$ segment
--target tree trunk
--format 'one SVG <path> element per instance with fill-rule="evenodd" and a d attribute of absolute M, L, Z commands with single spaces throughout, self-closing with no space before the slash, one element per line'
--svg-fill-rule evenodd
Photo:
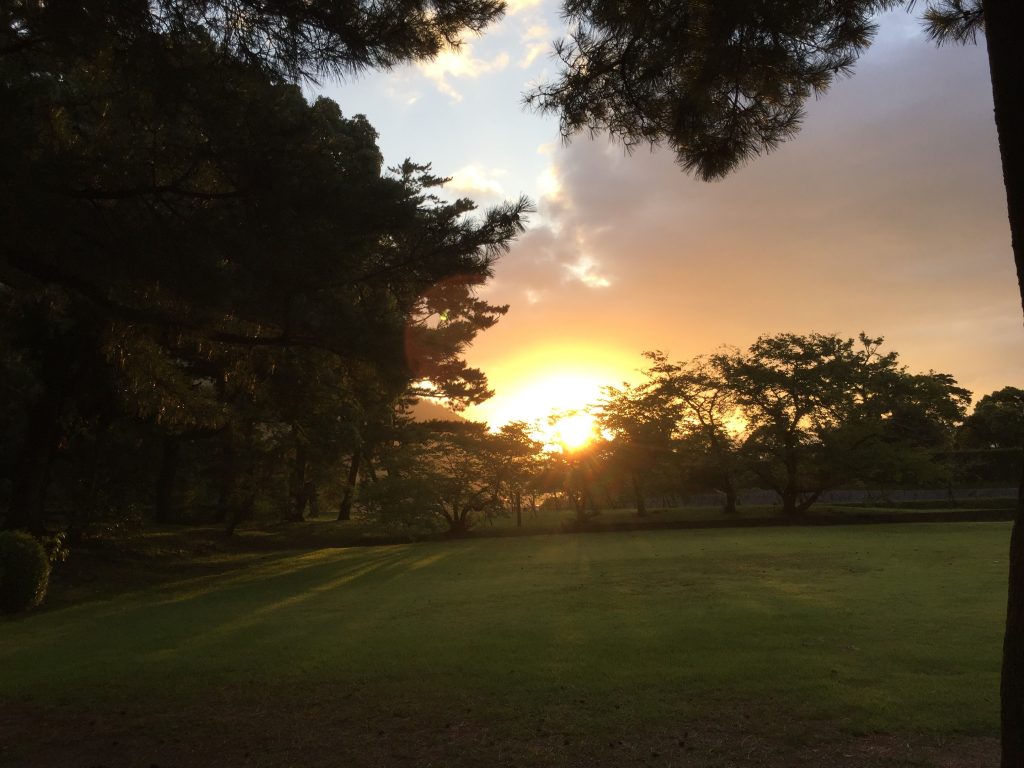
<path fill-rule="evenodd" d="M 1024 58 L 1020 52 L 1020 33 L 1024 26 L 1024 4 L 1017 0 L 984 0 L 986 36 L 994 103 L 994 113 L 1006 192 L 1012 246 L 1022 305 L 1024 310 L 1024 138 Z M 1004 639 L 1001 693 L 1002 768 L 1024 768 L 1024 471 L 1022 473 L 1016 516 L 1010 542 L 1007 620 Z"/>
<path fill-rule="evenodd" d="M 723 485 L 723 489 L 725 496 L 723 511 L 725 515 L 737 515 L 737 491 L 735 486 L 731 479 L 727 479 Z"/>
<path fill-rule="evenodd" d="M 319 512 L 318 493 L 316 485 L 312 480 L 307 480 L 304 489 L 304 495 L 308 504 L 310 516 L 315 518 L 319 516 Z"/>
<path fill-rule="evenodd" d="M 464 535 L 469 531 L 468 510 L 460 510 L 457 505 L 453 505 L 453 510 L 452 515 L 448 518 L 449 526 L 448 535 L 455 537 L 459 537 Z"/>
<path fill-rule="evenodd" d="M 224 520 L 226 536 L 232 536 L 239 522 L 252 518 L 255 505 L 255 465 L 252 448 L 255 425 L 252 421 L 246 421 L 240 437 L 232 424 L 225 428 L 224 474 L 222 480 L 220 504 Z M 244 465 L 240 466 L 239 461 L 240 456 L 245 460 Z"/>
<path fill-rule="evenodd" d="M 297 428 L 293 426 L 292 433 L 295 439 L 293 463 L 289 481 L 289 493 L 292 503 L 290 512 L 286 515 L 286 521 L 293 522 L 300 522 L 304 520 L 307 501 L 308 482 L 306 478 L 308 461 L 305 446 L 298 436 Z"/>
<path fill-rule="evenodd" d="M 513 495 L 513 501 L 516 517 L 516 528 L 522 528 L 522 494 L 516 491 Z"/>
<path fill-rule="evenodd" d="M 646 516 L 648 511 L 646 505 L 642 486 L 639 479 L 636 475 L 632 475 L 632 486 L 634 494 L 636 512 L 638 516 Z"/>
<path fill-rule="evenodd" d="M 351 511 L 354 499 L 360 466 L 361 460 L 361 451 L 357 448 L 353 452 L 349 465 L 349 468 L 343 495 L 339 508 L 337 520 L 344 521 L 351 519 Z"/>
<path fill-rule="evenodd" d="M 1002 768 L 1024 768 L 1024 470 L 1022 470 L 1016 513 L 1010 539 L 1007 616 L 1004 638 L 1001 689 Z"/>
<path fill-rule="evenodd" d="M 25 437 L 21 447 L 15 469 L 10 508 L 4 523 L 5 528 L 27 530 L 36 535 L 44 535 L 46 528 L 46 497 L 49 485 L 50 471 L 55 451 L 61 436 L 60 418 L 64 402 L 63 387 L 50 385 L 45 388 L 30 410 Z"/>
<path fill-rule="evenodd" d="M 586 521 L 586 497 L 584 493 L 570 490 L 567 494 L 575 511 L 577 523 L 582 526 Z"/>
<path fill-rule="evenodd" d="M 234 429 L 230 425 L 225 428 L 224 435 L 225 442 L 222 454 L 222 462 L 218 504 L 219 515 L 225 527 L 225 536 L 232 536 L 239 520 L 237 505 L 237 488 L 238 484 L 235 439 Z"/>
<path fill-rule="evenodd" d="M 797 464 L 795 453 L 792 449 L 787 448 L 784 460 L 786 472 L 786 481 L 782 491 L 783 513 L 786 516 L 796 516 L 799 512 L 798 501 L 799 497 L 799 493 L 797 481 Z"/>
<path fill-rule="evenodd" d="M 797 510 L 797 514 L 803 514 L 815 503 L 824 491 L 822 490 L 816 490 L 798 501 Z"/>
<path fill-rule="evenodd" d="M 98 511 L 102 473 L 105 464 L 107 440 L 112 417 L 109 413 L 103 412 L 97 423 L 95 437 L 89 460 L 89 479 L 88 488 L 81 501 L 73 503 L 68 515 L 67 541 L 69 545 L 76 546 L 81 544 L 88 521 L 94 517 Z"/>
<path fill-rule="evenodd" d="M 783 490 L 782 499 L 782 511 L 784 516 L 793 517 L 797 516 L 797 493 L 795 488 L 788 484 Z"/>
<path fill-rule="evenodd" d="M 180 461 L 181 437 L 169 435 L 163 438 L 161 462 L 157 482 L 155 506 L 155 517 L 157 523 L 169 523 L 172 519 L 174 481 L 176 477 Z"/>

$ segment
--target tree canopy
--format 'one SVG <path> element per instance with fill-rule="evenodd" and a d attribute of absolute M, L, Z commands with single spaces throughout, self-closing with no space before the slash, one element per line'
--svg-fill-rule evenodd
<path fill-rule="evenodd" d="M 463 354 L 475 334 L 491 326 L 507 311 L 474 295 L 521 226 L 528 201 L 513 201 L 477 215 L 470 200 L 443 201 L 436 193 L 446 180 L 413 160 L 385 170 L 375 132 L 363 115 L 348 117 L 328 98 L 308 103 L 294 79 L 428 57 L 501 14 L 497 2 L 329 3 L 312 8 L 287 4 L 176 2 L 5 4 L 0 29 L 0 136 L 19 149 L 0 158 L 6 225 L 0 260 L 5 337 L 13 345 L 5 363 L 19 372 L 11 380 L 24 415 L 11 418 L 19 448 L 4 469 L 13 486 L 4 525 L 43 530 L 44 500 L 57 447 L 74 429 L 94 435 L 99 414 L 150 424 L 168 438 L 214 433 L 223 445 L 224 498 L 234 499 L 239 457 L 269 435 L 290 434 L 294 462 L 324 440 L 355 451 L 368 431 L 355 426 L 418 383 L 420 391 L 464 405 L 489 396 L 485 375 L 465 363 Z M 313 413 L 332 429 L 312 429 Z"/>

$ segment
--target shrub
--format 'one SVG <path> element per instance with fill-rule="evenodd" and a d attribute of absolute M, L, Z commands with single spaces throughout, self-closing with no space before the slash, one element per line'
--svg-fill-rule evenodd
<path fill-rule="evenodd" d="M 45 595 L 48 583 L 50 568 L 48 557 L 42 545 L 31 536 L 21 532 L 5 531 L 0 533 L 0 610 L 7 612 L 16 612 L 39 604 Z"/>

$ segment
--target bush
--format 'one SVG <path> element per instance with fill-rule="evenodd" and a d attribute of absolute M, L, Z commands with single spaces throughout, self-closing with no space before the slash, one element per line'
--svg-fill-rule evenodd
<path fill-rule="evenodd" d="M 0 533 L 0 610 L 7 612 L 16 612 L 39 604 L 45 595 L 48 583 L 50 568 L 48 557 L 42 545 L 31 536 L 22 532 L 6 531 Z"/>

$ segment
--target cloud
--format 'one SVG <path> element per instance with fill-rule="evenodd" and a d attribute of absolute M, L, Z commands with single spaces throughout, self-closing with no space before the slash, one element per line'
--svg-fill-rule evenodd
<path fill-rule="evenodd" d="M 558 169 L 555 165 L 548 165 L 537 179 L 538 192 L 540 197 L 552 200 L 558 199 L 561 195 L 562 187 Z"/>
<path fill-rule="evenodd" d="M 434 60 L 417 64 L 418 69 L 424 76 L 433 81 L 438 89 L 456 101 L 462 101 L 462 96 L 448 79 L 475 79 L 485 74 L 503 70 L 509 65 L 509 55 L 505 51 L 488 60 L 473 57 L 471 44 L 466 43 L 458 50 L 447 49 L 441 52 Z"/>
<path fill-rule="evenodd" d="M 409 107 L 418 102 L 422 95 L 419 91 L 406 87 L 400 87 L 393 84 L 389 84 L 386 89 L 388 97 L 399 104 L 404 107 Z"/>
<path fill-rule="evenodd" d="M 474 348 L 472 362 L 485 369 L 538 339 L 591 338 L 620 349 L 641 350 L 659 348 L 680 359 L 712 351 L 723 343 L 745 346 L 762 333 L 822 331 L 854 336 L 861 330 L 885 336 L 911 370 L 949 371 L 969 388 L 981 394 L 1024 378 L 1024 347 L 984 48 L 936 48 L 908 36 L 902 18 L 894 30 L 882 33 L 852 79 L 840 81 L 824 99 L 811 102 L 801 135 L 718 183 L 704 184 L 681 173 L 670 152 L 638 150 L 629 156 L 616 144 L 579 137 L 569 147 L 553 146 L 537 185 L 538 221 L 496 266 L 503 285 L 499 301 L 512 303 L 512 312 L 497 335 L 484 334 Z M 543 300 L 519 315 L 515 308 L 543 295 Z"/>
<path fill-rule="evenodd" d="M 532 24 L 526 29 L 521 37 L 521 41 L 525 49 L 523 54 L 519 61 L 519 66 L 524 69 L 529 68 L 534 62 L 538 58 L 549 50 L 550 44 L 549 39 L 552 31 L 545 24 Z"/>
<path fill-rule="evenodd" d="M 539 6 L 542 0 L 506 0 L 506 10 L 509 15 L 515 15 L 525 10 Z"/>
<path fill-rule="evenodd" d="M 498 178 L 506 174 L 506 170 L 497 168 L 489 169 L 475 163 L 462 167 L 451 174 L 451 179 L 447 184 L 445 188 L 459 192 L 501 198 L 506 194 Z"/>
<path fill-rule="evenodd" d="M 610 280 L 595 271 L 599 266 L 593 258 L 585 255 L 581 255 L 576 262 L 563 265 L 571 278 L 577 279 L 586 286 L 590 288 L 605 288 L 611 285 Z"/>

